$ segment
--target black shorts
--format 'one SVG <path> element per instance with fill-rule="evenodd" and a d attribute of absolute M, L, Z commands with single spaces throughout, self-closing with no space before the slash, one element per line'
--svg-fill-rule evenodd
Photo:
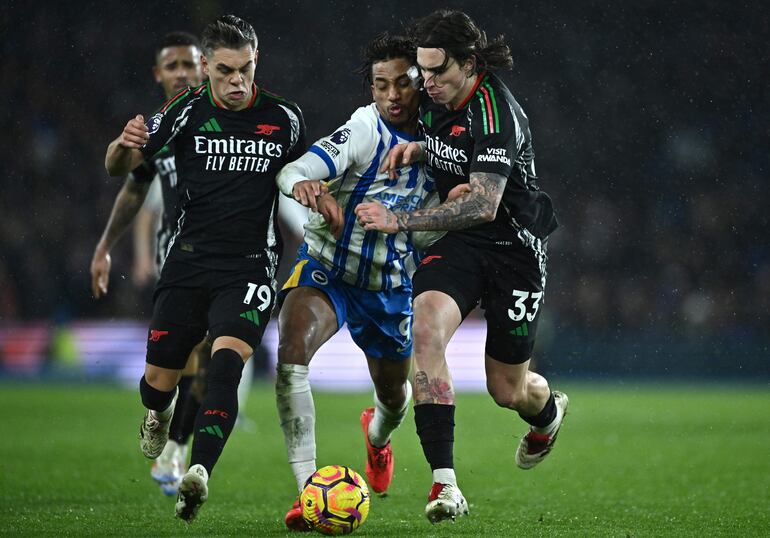
<path fill-rule="evenodd" d="M 211 342 L 220 336 L 231 336 L 241 339 L 254 348 L 258 347 L 271 316 L 275 300 L 275 257 L 252 258 L 185 252 L 174 246 L 165 262 L 155 291 L 152 319 L 148 333 L 146 362 L 165 368 L 182 370 L 193 347 L 201 341 L 208 331 Z"/>
<path fill-rule="evenodd" d="M 487 333 L 485 351 L 493 359 L 510 364 L 521 364 L 530 358 L 534 344 L 544 291 L 546 275 L 546 244 L 530 235 L 528 243 L 517 241 L 508 246 L 482 247 L 461 239 L 451 232 L 428 248 L 413 278 L 413 298 L 426 291 L 440 291 L 452 297 L 460 309 L 463 319 L 480 303 L 487 323 Z"/>

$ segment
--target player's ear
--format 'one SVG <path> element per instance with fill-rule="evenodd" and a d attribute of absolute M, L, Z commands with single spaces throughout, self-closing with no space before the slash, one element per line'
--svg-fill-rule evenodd
<path fill-rule="evenodd" d="M 467 78 L 471 77 L 475 74 L 476 70 L 476 62 L 477 60 L 475 56 L 472 56 L 466 60 L 463 65 L 463 70 Z"/>
<path fill-rule="evenodd" d="M 255 69 L 258 64 L 259 52 L 258 50 L 255 50 L 254 59 Z"/>
<path fill-rule="evenodd" d="M 161 76 L 160 69 L 157 65 L 153 65 L 153 73 L 156 83 L 160 84 L 161 82 Z"/>
<path fill-rule="evenodd" d="M 203 72 L 203 74 L 207 77 L 211 76 L 210 75 L 209 70 L 209 66 L 205 55 L 201 53 L 201 64 Z"/>

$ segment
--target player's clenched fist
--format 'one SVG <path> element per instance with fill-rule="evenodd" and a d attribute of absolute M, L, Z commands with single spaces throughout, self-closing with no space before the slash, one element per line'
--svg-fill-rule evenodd
<path fill-rule="evenodd" d="M 138 149 L 145 145 L 149 139 L 149 133 L 142 115 L 137 115 L 127 123 L 120 137 L 119 144 L 125 147 L 134 149 Z"/>
<path fill-rule="evenodd" d="M 387 233 L 395 233 L 399 231 L 397 221 L 395 215 L 383 205 L 377 202 L 365 202 L 356 206 L 355 211 L 359 224 L 366 230 L 375 230 Z"/>

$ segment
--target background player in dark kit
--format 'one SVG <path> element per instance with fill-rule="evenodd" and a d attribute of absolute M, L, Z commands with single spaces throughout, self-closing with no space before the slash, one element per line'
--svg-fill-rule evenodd
<path fill-rule="evenodd" d="M 189 470 L 183 477 L 176 506 L 177 516 L 187 521 L 194 519 L 201 504 L 208 499 L 208 480 L 230 434 L 238 412 L 237 389 L 243 365 L 260 341 L 274 304 L 276 271 L 282 245 L 277 225 L 278 202 L 275 175 L 284 164 L 299 157 L 304 150 L 304 123 L 298 106 L 257 86 L 253 79 L 258 57 L 256 33 L 249 23 L 229 14 L 206 26 L 202 36 L 204 72 L 210 77 L 205 85 L 178 93 L 145 123 L 141 115 L 129 121 L 120 136 L 108 146 L 105 163 L 111 175 L 126 173 L 172 140 L 175 144 L 177 169 L 183 192 L 179 231 L 173 240 L 156 290 L 153 317 L 149 331 L 146 371 L 140 382 L 141 399 L 148 411 L 142 424 L 140 446 L 147 457 L 156 458 L 166 443 L 178 378 L 190 350 L 208 330 L 214 344 L 207 379 L 207 392 L 197 416 Z"/>
<path fill-rule="evenodd" d="M 418 47 L 417 55 L 426 93 L 431 99 L 420 113 L 426 136 L 426 145 L 402 145 L 391 155 L 390 167 L 424 156 L 443 202 L 438 208 L 392 213 L 379 204 L 360 204 L 355 212 L 365 228 L 393 232 L 405 230 L 452 230 L 427 250 L 414 279 L 415 421 L 425 456 L 433 472 L 433 485 L 424 514 L 434 523 L 468 513 L 468 506 L 457 485 L 453 459 L 455 397 L 445 355 L 447 344 L 464 318 L 480 301 L 487 323 L 485 362 L 488 391 L 498 405 L 515 410 L 531 426 L 515 453 L 518 467 L 531 468 L 542 460 L 552 448 L 568 404 L 566 395 L 551 391 L 544 377 L 528 370 L 545 284 L 545 239 L 558 226 L 550 198 L 539 189 L 535 173 L 533 148 L 526 115 L 494 70 L 512 66 L 510 51 L 500 38 L 488 43 L 485 34 L 463 12 L 440 10 L 416 22 L 411 30 Z M 471 191 L 455 200 L 446 200 L 450 188 L 469 180 Z"/>
<path fill-rule="evenodd" d="M 169 144 L 129 173 L 116 199 L 104 231 L 95 248 L 90 268 L 93 296 L 98 299 L 107 293 L 111 263 L 110 252 L 120 237 L 134 221 L 134 280 L 140 284 L 153 274 L 159 273 L 170 240 L 176 230 L 180 212 L 173 144 Z M 192 432 L 194 415 L 200 396 L 191 396 L 190 391 L 201 357 L 210 354 L 210 347 L 203 343 L 194 349 L 182 373 L 173 421 L 170 429 L 172 438 L 153 464 L 151 475 L 160 485 L 161 490 L 168 495 L 176 494 L 186 459 L 187 442 Z M 185 88 L 199 86 L 203 79 L 200 42 L 196 37 L 186 32 L 171 32 L 162 37 L 156 49 L 153 73 L 156 81 L 164 91 L 165 98 L 169 99 Z M 156 176 L 160 185 L 162 212 L 159 229 L 155 238 L 155 219 L 151 218 L 150 223 L 140 227 L 141 216 L 149 212 L 142 208 Z M 185 421 L 184 410 L 191 397 L 196 398 Z"/>

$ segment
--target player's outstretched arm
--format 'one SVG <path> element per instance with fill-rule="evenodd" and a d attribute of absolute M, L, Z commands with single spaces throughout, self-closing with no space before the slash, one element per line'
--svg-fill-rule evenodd
<path fill-rule="evenodd" d="M 420 230 L 411 232 L 412 242 L 415 249 L 419 251 L 423 251 L 440 239 L 446 234 L 445 230 Z M 453 200 L 470 191 L 470 183 L 457 184 L 447 195 L 447 201 Z M 421 208 L 435 207 L 439 204 L 438 197 L 438 193 L 434 191 L 427 197 L 423 201 Z"/>
<path fill-rule="evenodd" d="M 137 115 L 128 122 L 119 137 L 109 144 L 105 158 L 105 166 L 108 173 L 112 176 L 118 176 L 127 174 L 143 161 L 143 156 L 139 149 L 146 144 L 149 139 L 149 133 L 142 115 Z"/>
<path fill-rule="evenodd" d="M 459 230 L 494 220 L 507 179 L 504 175 L 479 172 L 472 172 L 470 176 L 470 191 L 452 200 L 447 200 L 437 207 L 417 210 L 409 213 L 394 213 L 378 203 L 362 203 L 355 208 L 355 212 L 364 230 L 378 230 L 387 233 L 409 230 Z"/>
<path fill-rule="evenodd" d="M 328 171 L 325 166 L 314 165 L 307 153 L 300 158 L 288 164 L 281 169 L 276 177 L 277 186 L 282 193 L 314 211 L 318 211 L 317 198 L 329 191 L 324 180 L 328 178 Z"/>
<path fill-rule="evenodd" d="M 92 294 L 97 299 L 107 294 L 111 261 L 109 253 L 118 239 L 126 230 L 141 207 L 147 194 L 149 183 L 138 183 L 128 178 L 121 189 L 117 196 L 105 229 L 94 251 L 90 267 Z"/>
<path fill-rule="evenodd" d="M 391 148 L 380 169 L 380 172 L 388 172 L 390 179 L 396 179 L 398 176 L 398 169 L 402 167 L 424 159 L 424 142 L 410 142 L 397 144 Z"/>

